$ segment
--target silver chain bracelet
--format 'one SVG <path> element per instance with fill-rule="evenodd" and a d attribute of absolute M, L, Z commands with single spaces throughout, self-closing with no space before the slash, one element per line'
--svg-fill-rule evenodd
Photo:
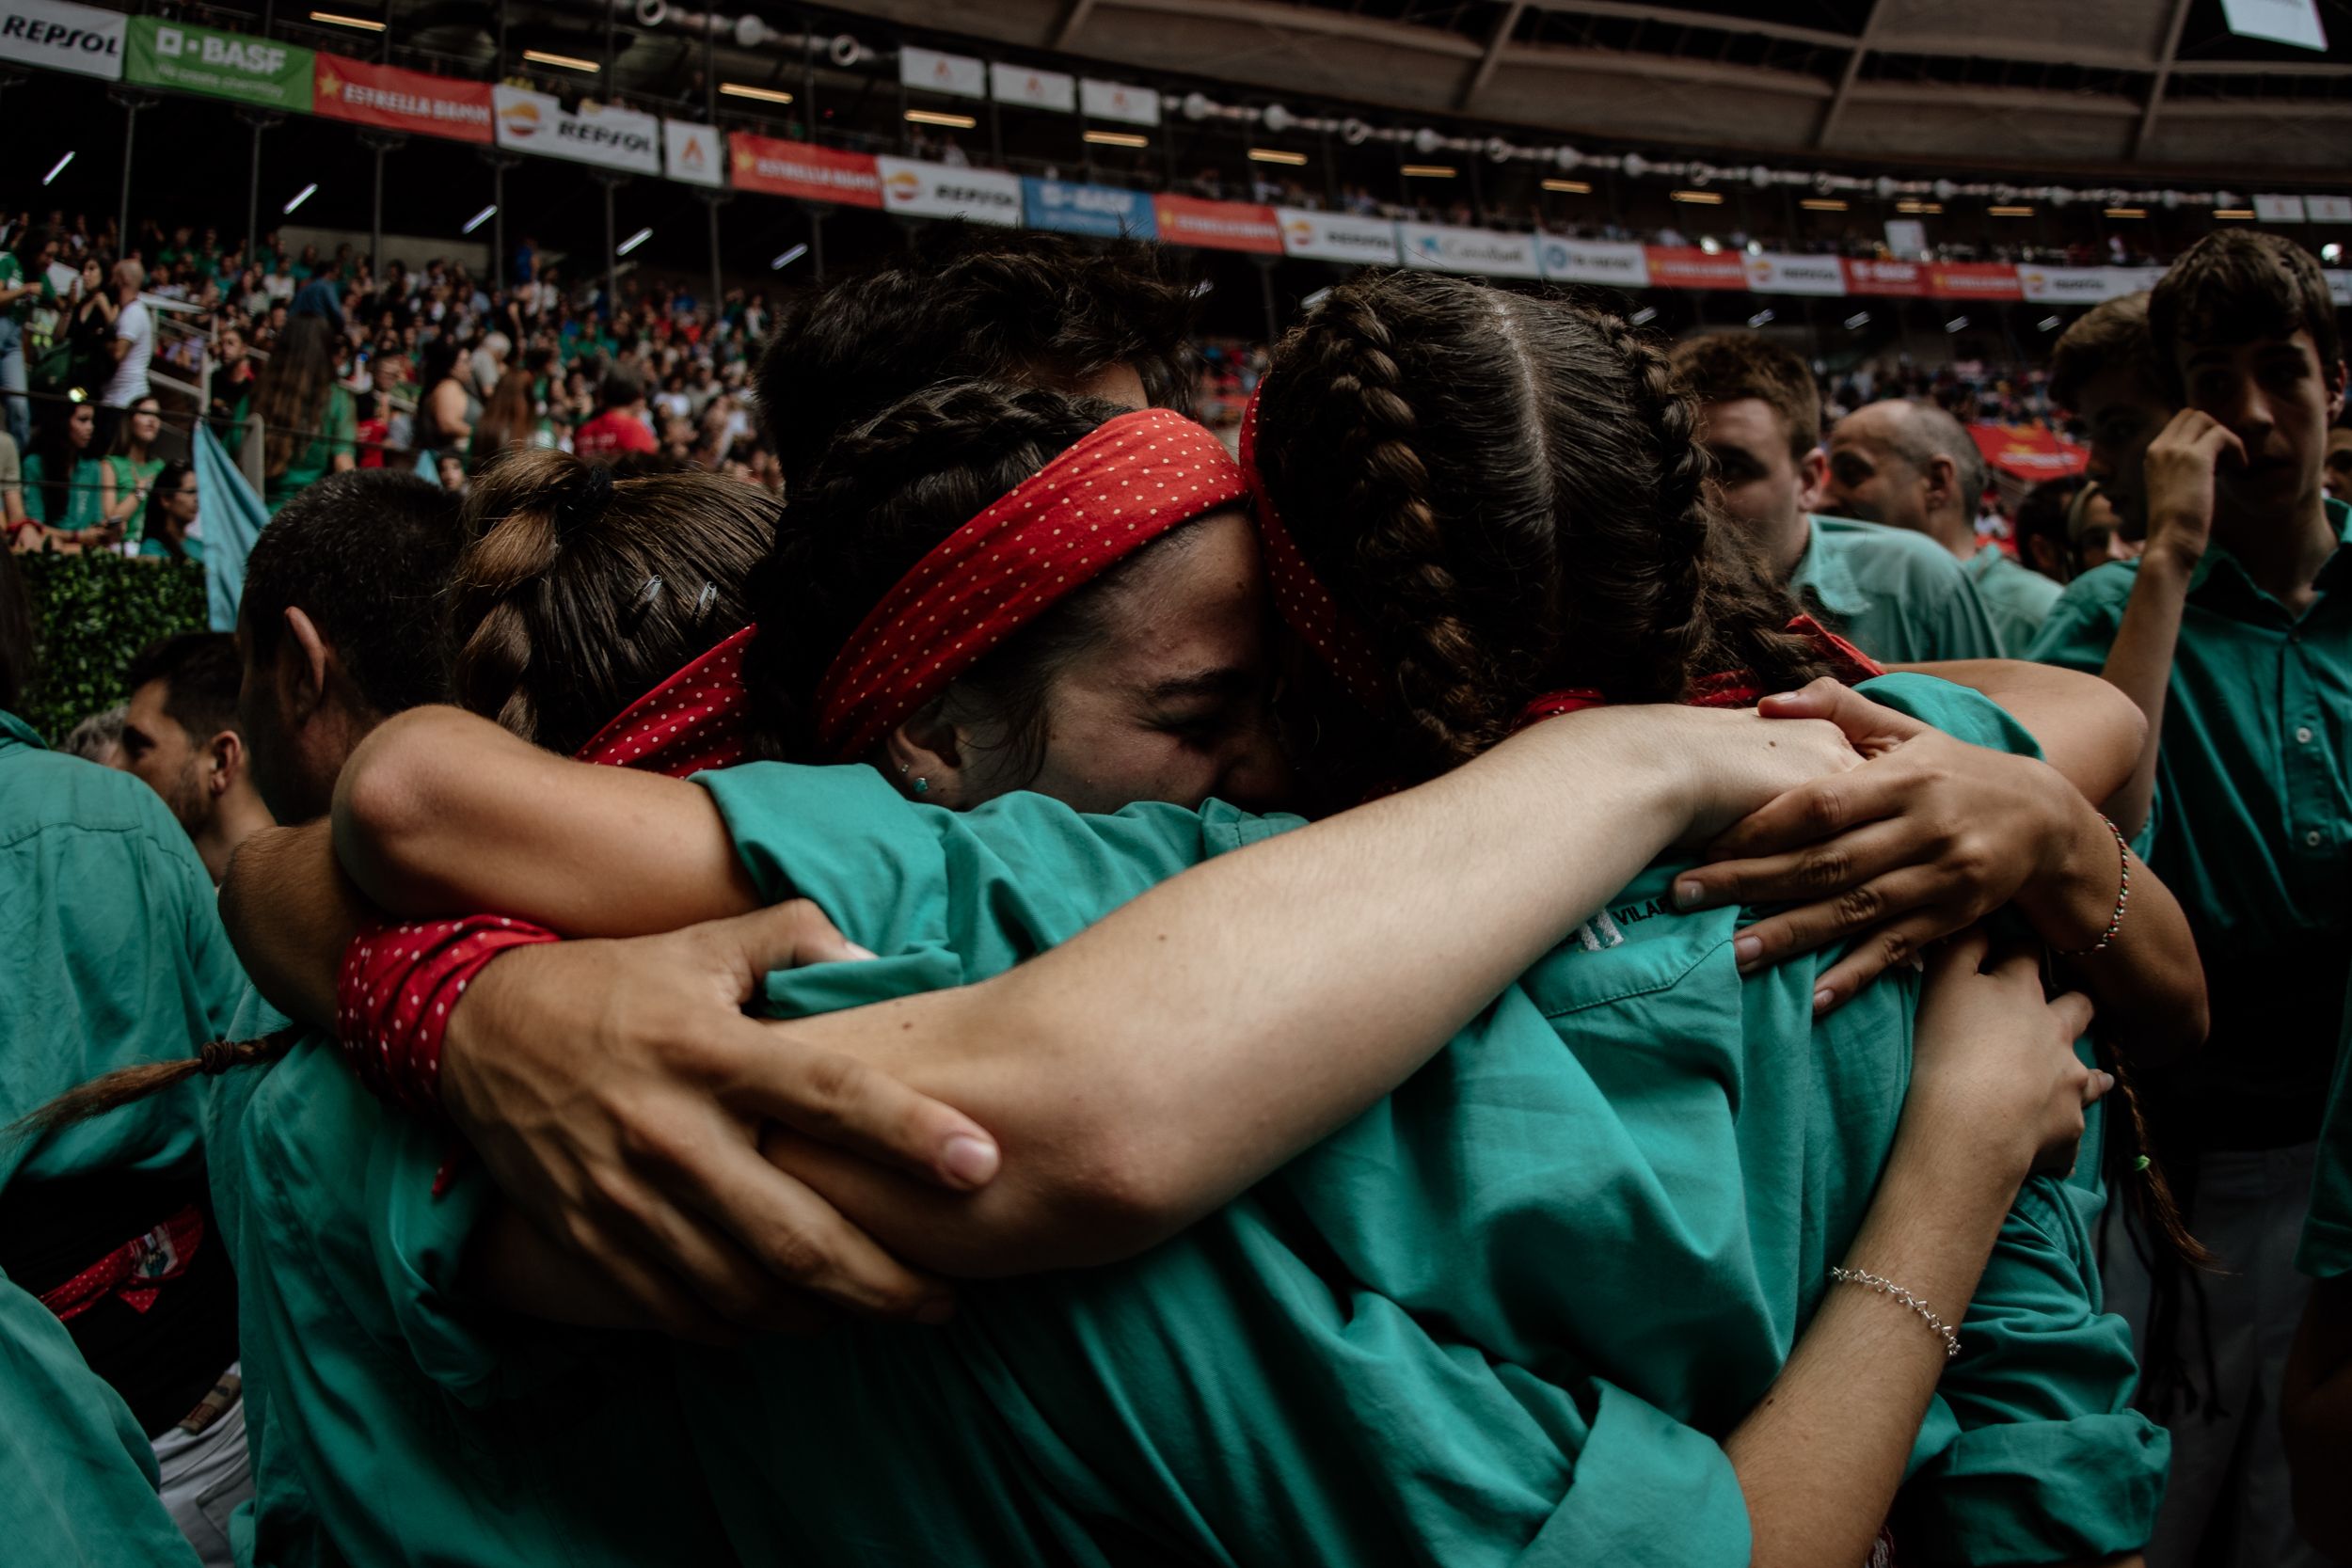
<path fill-rule="evenodd" d="M 1901 1286 L 1867 1271 L 1833 1266 L 1828 1273 L 1834 1281 L 1860 1286 L 1895 1300 L 1921 1318 L 1944 1340 L 1947 1360 L 1957 1356 L 1961 1348 L 1956 1333 L 1922 1300 Z"/>

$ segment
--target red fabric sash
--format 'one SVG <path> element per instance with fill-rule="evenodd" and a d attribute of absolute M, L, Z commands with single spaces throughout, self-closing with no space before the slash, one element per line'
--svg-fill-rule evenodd
<path fill-rule="evenodd" d="M 163 1284 L 184 1274 L 206 1233 L 200 1212 L 189 1204 L 149 1231 L 118 1247 L 38 1298 L 62 1322 L 70 1322 L 110 1295 L 119 1297 L 131 1309 L 143 1315 L 152 1307 Z"/>
<path fill-rule="evenodd" d="M 1120 416 L 1089 434 L 927 554 L 868 613 L 828 670 L 818 690 L 818 737 L 834 758 L 855 761 L 984 657 L 991 649 L 1151 540 L 1189 520 L 1244 500 L 1248 489 L 1239 467 L 1213 433 L 1169 409 L 1146 409 Z"/>
<path fill-rule="evenodd" d="M 1313 572 L 1280 521 L 1257 460 L 1259 405 L 1266 381 L 1263 376 L 1244 410 L 1239 454 L 1253 502 L 1252 516 L 1260 538 L 1266 574 L 1279 613 L 1295 633 L 1311 649 L 1352 696 L 1370 712 L 1379 713 L 1387 706 L 1388 684 L 1370 639 L 1342 610 Z"/>

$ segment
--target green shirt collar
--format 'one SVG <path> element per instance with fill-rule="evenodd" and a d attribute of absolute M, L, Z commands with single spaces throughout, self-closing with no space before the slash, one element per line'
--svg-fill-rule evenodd
<path fill-rule="evenodd" d="M 2188 588 L 2189 594 L 2207 598 L 2234 596 L 2241 602 L 2280 608 L 2268 593 L 2257 585 L 2233 553 L 2218 544 L 2211 544 L 2193 570 Z M 2323 591 L 2343 585 L 2340 580 L 2352 568 L 2344 564 L 2352 553 L 2343 546 L 2352 543 L 2352 506 L 2329 497 L 2323 501 L 2328 517 L 2337 531 L 2340 546 L 2313 578 L 2313 586 Z"/>
<path fill-rule="evenodd" d="M 0 751 L 5 751 L 9 744 L 20 744 L 46 751 L 45 743 L 37 733 L 18 716 L 5 709 L 0 709 Z"/>
<path fill-rule="evenodd" d="M 1830 612 L 1847 621 L 1868 612 L 1875 601 L 1856 579 L 1845 552 L 1824 546 L 1816 520 L 1808 515 L 1808 536 L 1806 547 L 1788 580 L 1791 591 L 1807 590 Z"/>

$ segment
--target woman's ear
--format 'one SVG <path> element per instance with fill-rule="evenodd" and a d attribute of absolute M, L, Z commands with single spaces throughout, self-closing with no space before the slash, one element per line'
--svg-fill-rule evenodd
<path fill-rule="evenodd" d="M 885 776 L 908 799 L 958 810 L 972 803 L 970 784 L 964 776 L 968 748 L 961 731 L 945 718 L 945 702 L 933 702 L 893 730 L 882 743 Z"/>

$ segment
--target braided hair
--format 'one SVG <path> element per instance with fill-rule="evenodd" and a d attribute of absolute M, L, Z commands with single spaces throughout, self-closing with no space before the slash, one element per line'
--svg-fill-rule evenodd
<path fill-rule="evenodd" d="M 1659 346 L 1615 316 L 1566 299 L 1524 296 L 1428 273 L 1394 271 L 1337 287 L 1317 313 L 1284 341 L 1262 394 L 1260 463 L 1283 526 L 1391 673 L 1414 777 L 1445 770 L 1502 740 L 1529 699 L 1549 689 L 1592 687 L 1616 702 L 1676 701 L 1708 673 L 1746 669 L 1772 690 L 1793 687 L 1823 672 L 1808 642 L 1781 629 L 1795 612 L 1718 516 L 1705 491 L 1710 462 L 1694 438 L 1697 412 Z"/>
<path fill-rule="evenodd" d="M 765 492 L 737 480 L 705 472 L 593 465 L 556 451 L 516 450 L 495 460 L 472 483 L 466 498 L 465 544 L 453 575 L 449 606 L 452 700 L 535 744 L 563 752 L 577 751 L 618 712 L 752 619 L 744 584 L 771 546 L 780 508 Z"/>

